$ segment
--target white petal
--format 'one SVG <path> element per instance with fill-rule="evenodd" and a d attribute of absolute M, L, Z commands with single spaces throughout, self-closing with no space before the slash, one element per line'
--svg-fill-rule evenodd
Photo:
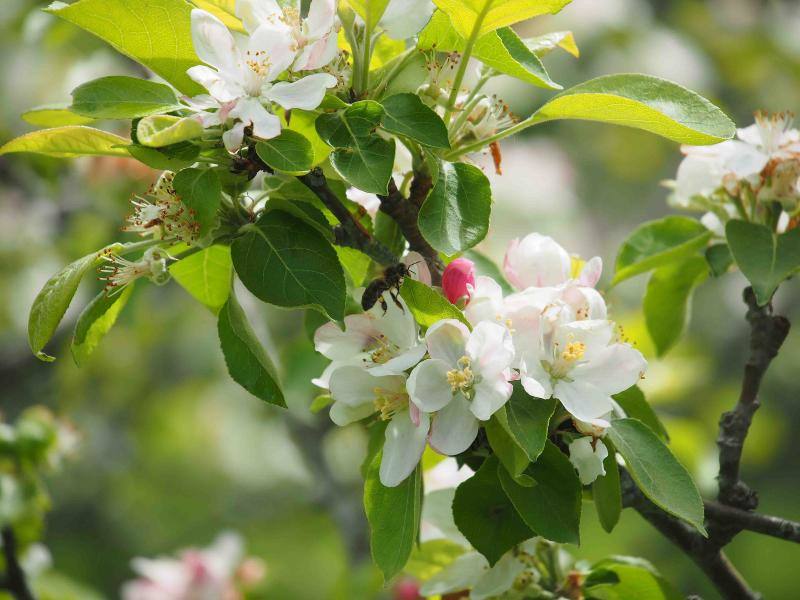
<path fill-rule="evenodd" d="M 592 436 L 578 438 L 569 444 L 569 459 L 578 472 L 579 478 L 583 485 L 589 485 L 599 476 L 605 475 L 605 471 L 603 462 L 608 455 L 608 451 L 605 445 L 600 440 L 594 441 Z"/>
<path fill-rule="evenodd" d="M 399 299 L 401 309 L 392 301 L 387 303 L 387 310 L 385 314 L 380 306 L 376 305 L 368 313 L 374 320 L 376 331 L 383 334 L 390 343 L 402 349 L 410 348 L 418 343 L 418 327 L 411 313 L 404 300 Z"/>
<path fill-rule="evenodd" d="M 527 567 L 511 552 L 506 552 L 495 565 L 476 582 L 470 594 L 470 600 L 484 600 L 489 598 L 500 597 L 505 592 L 511 589 L 518 575 L 524 571 Z"/>
<path fill-rule="evenodd" d="M 509 368 L 514 358 L 514 349 L 511 336 L 507 328 L 498 324 L 485 321 L 475 326 L 465 346 L 466 353 L 473 361 L 473 370 L 482 374 L 486 374 L 490 376 Z"/>
<path fill-rule="evenodd" d="M 427 349 L 424 344 L 420 343 L 415 346 L 382 364 L 367 367 L 369 371 L 372 375 L 385 375 L 400 374 L 417 365 L 422 359 L 427 351 Z"/>
<path fill-rule="evenodd" d="M 414 36 L 421 31 L 431 18 L 435 7 L 431 0 L 390 0 L 388 5 L 379 23 L 390 38 L 397 40 L 404 40 Z"/>
<path fill-rule="evenodd" d="M 585 348 L 582 360 L 587 361 L 592 361 L 595 355 L 602 353 L 612 340 L 614 333 L 613 323 L 607 320 L 595 319 L 571 322 L 558 327 L 553 336 L 553 341 L 562 350 L 571 342 L 583 343 Z"/>
<path fill-rule="evenodd" d="M 236 0 L 236 14 L 242 21 L 247 31 L 252 32 L 256 30 L 260 25 L 277 21 L 282 15 L 281 8 L 275 0 Z"/>
<path fill-rule="evenodd" d="M 223 134 L 223 142 L 226 149 L 230 152 L 234 152 L 238 151 L 242 144 L 244 136 L 245 123 L 239 122 Z"/>
<path fill-rule="evenodd" d="M 446 406 L 453 398 L 453 393 L 450 385 L 447 380 L 447 373 L 451 367 L 446 363 L 436 358 L 424 361 L 415 367 L 408 379 L 407 388 L 411 401 L 422 410 L 428 412 L 435 412 Z"/>
<path fill-rule="evenodd" d="M 408 411 L 401 411 L 394 416 L 386 429 L 382 460 L 379 473 L 381 483 L 387 487 L 395 487 L 407 478 L 414 470 L 420 460 L 426 444 L 430 423 L 430 416 L 422 412 L 420 424 L 416 425 L 412 422 Z"/>
<path fill-rule="evenodd" d="M 347 315 L 344 320 L 345 326 L 345 331 L 341 330 L 336 323 L 330 322 L 319 327 L 315 333 L 314 338 L 315 350 L 331 360 L 347 359 L 362 353 L 377 334 L 374 321 L 370 316 L 363 314 Z"/>
<path fill-rule="evenodd" d="M 456 455 L 466 450 L 474 441 L 478 433 L 479 423 L 470 410 L 470 404 L 461 394 L 457 394 L 449 404 L 437 413 L 432 424 L 430 442 L 431 446 L 439 452 L 448 455 Z"/>
<path fill-rule="evenodd" d="M 231 102 L 242 96 L 244 92 L 239 86 L 233 84 L 224 78 L 215 70 L 203 65 L 198 65 L 187 70 L 187 75 L 193 80 L 205 88 L 214 99 L 221 103 Z"/>
<path fill-rule="evenodd" d="M 487 420 L 509 400 L 513 390 L 512 386 L 504 376 L 494 378 L 488 378 L 484 377 L 475 387 L 475 395 L 470 405 L 471 410 L 475 417 L 483 421 Z"/>
<path fill-rule="evenodd" d="M 202 61 L 222 71 L 233 71 L 237 69 L 239 52 L 234 39 L 230 31 L 217 17 L 203 10 L 193 9 L 191 13 L 191 31 L 194 48 L 197 55 Z"/>
<path fill-rule="evenodd" d="M 694 196 L 706 196 L 710 194 L 722 185 L 722 178 L 723 174 L 721 162 L 718 156 L 710 156 L 690 154 L 679 164 L 672 199 L 677 206 L 686 208 L 694 206 Z"/>
<path fill-rule="evenodd" d="M 527 393 L 535 398 L 548 399 L 553 396 L 553 390 L 550 376 L 544 369 L 541 364 L 541 360 L 533 354 L 530 358 L 523 359 L 520 364 L 520 380 L 523 387 Z"/>
<path fill-rule="evenodd" d="M 336 0 L 312 0 L 309 9 L 308 14 L 305 20 L 305 24 L 308 29 L 308 37 L 314 39 L 320 38 L 326 35 L 335 27 L 336 21 Z"/>
<path fill-rule="evenodd" d="M 465 355 L 467 341 L 470 335 L 469 329 L 462 322 L 452 319 L 444 319 L 431 326 L 426 333 L 425 340 L 431 358 L 440 359 L 452 367 Z"/>
<path fill-rule="evenodd" d="M 393 390 L 405 390 L 405 378 L 401 376 L 387 376 L 375 377 L 363 369 L 357 366 L 344 366 L 334 371 L 330 378 L 330 387 L 331 395 L 335 401 L 351 406 L 355 406 L 368 403 L 371 407 L 376 397 L 375 389 Z"/>
<path fill-rule="evenodd" d="M 596 256 L 585 263 L 579 275 L 578 279 L 579 285 L 594 288 L 601 276 L 602 272 L 602 259 L 598 256 Z"/>
<path fill-rule="evenodd" d="M 502 289 L 498 283 L 490 277 L 477 276 L 473 287 L 468 285 L 470 299 L 464 311 L 467 318 L 473 326 L 482 321 L 502 322 L 505 314 Z"/>
<path fill-rule="evenodd" d="M 609 394 L 588 383 L 578 380 L 569 382 L 559 379 L 555 384 L 554 395 L 571 415 L 582 421 L 589 421 L 602 417 L 613 409 L 613 401 Z"/>
<path fill-rule="evenodd" d="M 643 356 L 640 352 L 629 345 L 618 343 L 603 348 L 586 363 L 577 365 L 570 372 L 571 378 L 589 383 L 607 394 L 612 395 L 624 391 L 637 383 L 647 368 L 647 363 Z"/>
<path fill-rule="evenodd" d="M 550 237 L 533 233 L 520 240 L 513 240 L 509 246 L 505 256 L 504 271 L 510 283 L 521 290 L 531 287 L 541 287 L 558 285 L 568 280 L 571 273 L 571 260 L 568 253 Z"/>
<path fill-rule="evenodd" d="M 420 594 L 427 597 L 451 593 L 469 589 L 477 583 L 482 575 L 489 570 L 488 562 L 479 552 L 469 552 L 458 557 L 453 562 L 424 582 L 420 589 Z"/>
<path fill-rule="evenodd" d="M 364 404 L 356 406 L 349 406 L 341 402 L 334 402 L 329 413 L 331 419 L 337 426 L 344 426 L 359 421 L 372 415 L 375 411 L 374 407 L 368 404 Z"/>
<path fill-rule="evenodd" d="M 323 73 L 316 73 L 304 77 L 297 81 L 291 83 L 285 82 L 277 82 L 267 93 L 267 97 L 287 109 L 297 108 L 307 110 L 312 110 L 318 107 L 324 98 L 327 89 L 336 86 L 336 78 L 329 74 Z"/>
<path fill-rule="evenodd" d="M 249 38 L 248 47 L 251 53 L 264 52 L 262 57 L 269 60 L 269 71 L 264 77 L 264 81 L 273 81 L 292 64 L 295 58 L 295 41 L 290 27 L 281 21 L 280 22 L 263 24 L 256 29 Z"/>
<path fill-rule="evenodd" d="M 253 128 L 253 136 L 264 139 L 270 139 L 279 135 L 281 130 L 281 124 L 280 119 L 265 108 L 257 98 L 245 97 L 238 101 L 235 108 L 229 112 L 231 118 L 238 119 L 247 124 L 251 124 Z"/>
<path fill-rule="evenodd" d="M 411 251 L 404 257 L 402 261 L 410 270 L 411 278 L 415 280 L 430 286 L 432 282 L 430 270 L 424 258 L 419 252 Z"/>

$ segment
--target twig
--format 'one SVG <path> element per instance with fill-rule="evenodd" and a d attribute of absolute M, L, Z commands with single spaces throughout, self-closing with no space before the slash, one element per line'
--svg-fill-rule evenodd
<path fill-rule="evenodd" d="M 389 249 L 377 240 L 360 224 L 329 187 L 326 179 L 321 169 L 316 168 L 305 175 L 299 176 L 298 180 L 311 190 L 334 215 L 341 224 L 334 232 L 337 245 L 351 247 L 361 251 L 369 256 L 379 263 L 385 265 L 397 264 L 398 260 Z"/>
<path fill-rule="evenodd" d="M 725 505 L 714 501 L 705 501 L 705 510 L 707 518 L 711 521 L 729 523 L 738 529 L 751 531 L 793 542 L 800 543 L 800 523 L 773 516 L 760 514 Z"/>
<path fill-rule="evenodd" d="M 16 537 L 11 526 L 3 527 L 1 534 L 2 540 L 2 548 L 6 566 L 6 570 L 1 587 L 11 593 L 16 600 L 36 600 L 28 586 L 24 572 L 19 563 L 17 555 L 17 544 Z"/>

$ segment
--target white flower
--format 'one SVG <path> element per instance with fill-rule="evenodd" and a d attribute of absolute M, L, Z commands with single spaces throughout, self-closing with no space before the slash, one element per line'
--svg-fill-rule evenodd
<path fill-rule="evenodd" d="M 190 68 L 187 72 L 190 77 L 208 90 L 210 97 L 194 98 L 195 104 L 208 106 L 211 98 L 218 106 L 220 123 L 225 116 L 238 122 L 222 136 L 227 149 L 234 150 L 241 145 L 245 127 L 252 126 L 254 136 L 265 139 L 276 137 L 281 131 L 280 118 L 267 109 L 273 101 L 286 109 L 298 108 L 311 110 L 320 105 L 327 88 L 337 85 L 334 76 L 323 73 L 312 74 L 293 82 L 281 81 L 275 82 L 279 75 L 291 67 L 296 59 L 297 45 L 292 28 L 279 19 L 265 21 L 252 31 L 249 36 L 236 38 L 219 19 L 205 11 L 194 9 L 191 14 L 192 38 L 197 56 L 209 66 L 201 65 Z M 214 124 L 215 117 L 204 119 L 204 123 Z"/>
<path fill-rule="evenodd" d="M 542 317 L 539 329 L 539 343 L 530 348 L 526 348 L 520 362 L 521 383 L 528 394 L 537 398 L 557 398 L 571 415 L 579 420 L 589 422 L 605 415 L 614 409 L 612 395 L 626 390 L 639 380 L 648 365 L 641 353 L 629 345 L 615 341 L 613 325 L 610 321 L 602 320 L 571 321 L 569 311 L 555 309 L 557 313 L 546 312 Z"/>
<path fill-rule="evenodd" d="M 608 448 L 598 439 L 591 436 L 577 438 L 569 444 L 569 459 L 578 472 L 579 478 L 583 485 L 588 485 L 595 481 L 597 477 L 606 475 L 603 462 L 608 455 Z"/>
<path fill-rule="evenodd" d="M 364 192 L 354 187 L 351 187 L 346 190 L 346 197 L 359 205 L 374 219 L 380 207 L 380 199 L 374 194 Z"/>
<path fill-rule="evenodd" d="M 509 282 L 518 290 L 524 290 L 530 287 L 546 287 L 563 285 L 572 279 L 573 269 L 573 260 L 563 247 L 550 237 L 534 232 L 521 239 L 515 239 L 510 242 L 505 255 L 503 270 Z M 602 260 L 598 257 L 594 257 L 582 265 L 577 277 L 578 282 L 581 286 L 594 287 L 599 279 L 602 271 Z"/>
<path fill-rule="evenodd" d="M 344 332 L 334 323 L 327 323 L 318 328 L 314 337 L 315 347 L 318 352 L 333 361 L 321 376 L 314 382 L 321 387 L 328 387 L 329 376 L 338 368 L 345 365 L 355 365 L 367 370 L 373 375 L 398 375 L 416 365 L 422 358 L 426 351 L 425 345 L 419 340 L 418 328 L 410 311 L 401 299 L 402 309 L 389 302 L 386 315 L 378 305 L 365 313 L 349 315 L 344 318 L 345 328 Z"/>
<path fill-rule="evenodd" d="M 390 0 L 380 20 L 379 24 L 390 38 L 397 40 L 404 40 L 414 36 L 421 31 L 430 19 L 434 11 L 435 7 L 431 0 Z"/>
<path fill-rule="evenodd" d="M 422 362 L 410 374 L 407 386 L 411 401 L 423 411 L 430 413 L 436 412 L 432 426 L 430 441 L 433 448 L 444 454 L 455 455 L 467 449 L 476 437 L 480 421 L 484 421 L 505 404 L 511 394 L 510 367 L 515 355 L 510 334 L 506 328 L 490 322 L 479 323 L 471 333 L 463 323 L 447 318 L 428 328 L 425 339 L 430 359 Z"/>

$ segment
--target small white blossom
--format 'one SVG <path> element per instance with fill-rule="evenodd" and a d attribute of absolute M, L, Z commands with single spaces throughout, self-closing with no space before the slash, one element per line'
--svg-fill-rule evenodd
<path fill-rule="evenodd" d="M 162 249 L 157 247 L 148 248 L 139 260 L 132 261 L 116 254 L 103 254 L 102 259 L 108 263 L 97 269 L 101 275 L 100 280 L 106 281 L 106 292 L 110 295 L 114 295 L 139 278 L 146 277 L 156 285 L 163 285 L 169 281 L 170 275 L 167 266 L 171 257 Z"/>
<path fill-rule="evenodd" d="M 608 448 L 598 439 L 591 436 L 577 438 L 569 444 L 569 459 L 578 472 L 579 478 L 583 485 L 588 485 L 595 481 L 598 477 L 606 474 L 603 462 L 608 457 Z"/>

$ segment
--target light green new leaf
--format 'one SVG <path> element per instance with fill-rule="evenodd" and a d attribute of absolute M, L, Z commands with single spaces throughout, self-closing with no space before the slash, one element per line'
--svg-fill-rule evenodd
<path fill-rule="evenodd" d="M 188 77 L 186 70 L 201 63 L 194 50 L 191 36 L 190 21 L 191 5 L 183 0 L 80 0 L 69 5 L 55 1 L 46 11 L 82 28 L 110 44 L 118 51 L 149 68 L 183 93 L 192 96 L 203 92 L 202 88 Z"/>
<path fill-rule="evenodd" d="M 36 107 L 22 113 L 21 118 L 26 122 L 39 127 L 49 128 L 65 126 L 86 125 L 94 122 L 93 118 L 78 115 L 71 111 L 67 105 L 59 104 L 53 104 Z"/>
<path fill-rule="evenodd" d="M 508 26 L 530 18 L 544 14 L 556 14 L 572 0 L 434 0 L 435 5 L 448 15 L 461 36 L 467 39 L 475 32 L 478 37 L 502 27 Z"/>
<path fill-rule="evenodd" d="M 406 276 L 401 286 L 400 294 L 417 322 L 421 327 L 426 328 L 443 319 L 457 319 L 469 327 L 469 323 L 463 313 L 446 299 L 443 295 L 425 284 Z"/>
<path fill-rule="evenodd" d="M 304 136 L 296 131 L 288 129 L 283 129 L 280 135 L 272 139 L 259 142 L 256 145 L 257 154 L 266 164 L 276 170 L 285 172 L 291 175 L 298 175 L 309 171 L 314 163 L 314 150 L 310 141 Z"/>
<path fill-rule="evenodd" d="M 100 292 L 84 310 L 79 317 L 74 330 L 71 345 L 72 356 L 78 366 L 85 364 L 100 342 L 115 323 L 119 314 L 126 304 L 134 288 L 135 281 L 124 288 L 120 293 L 109 295 L 104 291 Z"/>
<path fill-rule="evenodd" d="M 345 0 L 352 8 L 364 21 L 368 31 L 372 31 L 379 22 L 389 3 L 389 0 Z"/>
<path fill-rule="evenodd" d="M 97 119 L 133 119 L 150 115 L 166 113 L 184 108 L 179 102 L 174 90 L 166 85 L 151 81 L 125 76 L 109 76 L 84 83 L 72 91 L 73 101 L 70 109 L 77 114 Z"/>
<path fill-rule="evenodd" d="M 187 168 L 176 173 L 173 180 L 173 188 L 184 206 L 189 210 L 190 218 L 199 225 L 199 236 L 201 237 L 215 228 L 218 221 L 218 211 L 222 197 L 221 184 L 217 173 L 211 169 L 193 168 Z"/>
<path fill-rule="evenodd" d="M 665 442 L 669 442 L 669 436 L 667 431 L 663 424 L 651 406 L 647 401 L 644 394 L 638 386 L 633 386 L 613 396 L 614 400 L 621 406 L 627 416 L 638 420 L 648 426 L 661 439 Z"/>
<path fill-rule="evenodd" d="M 641 565 L 626 557 L 616 557 L 595 564 L 584 583 L 584 589 L 587 598 L 594 600 L 625 600 L 629 599 L 646 600 L 682 600 L 686 597 L 677 591 L 649 564 Z"/>
<path fill-rule="evenodd" d="M 30 348 L 39 359 L 46 361 L 51 361 L 55 359 L 41 351 L 53 336 L 71 301 L 83 277 L 94 265 L 100 253 L 94 252 L 79 259 L 70 264 L 50 278 L 36 297 L 30 311 L 28 323 L 28 336 Z"/>
<path fill-rule="evenodd" d="M 800 269 L 800 228 L 792 229 L 785 233 L 778 235 L 763 225 L 737 220 L 730 220 L 726 226 L 726 236 L 733 257 L 744 275 L 752 285 L 759 305 L 764 305 L 768 303 L 780 283 Z"/>
<path fill-rule="evenodd" d="M 136 136 L 140 144 L 147 147 L 159 148 L 176 144 L 197 138 L 203 135 L 204 129 L 201 123 L 192 117 L 181 117 L 169 115 L 152 115 L 141 119 L 138 123 L 136 130 Z"/>
<path fill-rule="evenodd" d="M 708 277 L 709 270 L 706 260 L 703 256 L 693 256 L 658 268 L 651 275 L 643 301 L 643 309 L 648 332 L 655 345 L 658 356 L 663 356 L 680 338 L 689 320 L 691 299 L 694 289 Z"/>
<path fill-rule="evenodd" d="M 382 105 L 385 112 L 382 122 L 383 129 L 393 133 L 408 137 L 426 146 L 438 148 L 449 148 L 448 131 L 442 119 L 429 107 L 423 103 L 417 94 L 409 93 L 404 93 L 391 96 L 382 101 Z"/>
<path fill-rule="evenodd" d="M 422 485 L 421 468 L 417 467 L 413 473 L 396 487 L 385 487 L 380 481 L 379 474 L 382 452 L 375 455 L 368 468 L 364 488 L 364 506 L 370 529 L 370 544 L 372 556 L 387 582 L 405 567 L 418 536 L 421 513 Z"/>
<path fill-rule="evenodd" d="M 278 384 L 275 369 L 252 329 L 243 310 L 232 291 L 228 299 L 220 311 L 218 319 L 218 333 L 223 354 L 231 378 L 253 395 L 266 402 L 285 408 L 286 406 L 283 394 Z"/>
<path fill-rule="evenodd" d="M 575 86 L 554 97 L 523 122 L 522 127 L 559 119 L 592 120 L 642 129 L 684 144 L 703 145 L 714 144 L 731 138 L 735 132 L 735 125 L 719 108 L 701 96 L 673 82 L 650 76 L 638 74 L 619 74 L 600 77 Z"/>
<path fill-rule="evenodd" d="M 331 151 L 331 147 L 320 137 L 316 130 L 315 123 L 317 117 L 317 113 L 312 111 L 306 111 L 299 109 L 292 109 L 289 123 L 283 130 L 289 129 L 302 135 L 311 143 L 313 151 L 313 157 L 312 167 L 317 166 L 326 160 Z"/>
<path fill-rule="evenodd" d="M 559 543 L 579 543 L 582 487 L 574 468 L 567 457 L 555 445 L 548 441 L 537 461 L 524 472 L 535 480 L 534 486 L 523 486 L 514 481 L 503 469 L 499 469 L 499 478 L 503 489 L 517 511 L 527 525 L 538 535 Z"/>
<path fill-rule="evenodd" d="M 703 503 L 699 493 L 686 468 L 677 461 L 668 448 L 646 425 L 635 419 L 627 418 L 612 421 L 607 435 L 625 460 L 628 470 L 639 488 L 652 502 L 667 512 L 689 523 L 705 536 Z"/>
<path fill-rule="evenodd" d="M 230 248 L 222 245 L 213 245 L 176 262 L 168 268 L 173 279 L 193 297 L 217 314 L 228 299 L 230 293 L 233 268 L 231 260 Z"/>
<path fill-rule="evenodd" d="M 613 530 L 619 520 L 622 509 L 622 504 L 620 478 L 615 449 L 608 441 L 604 440 L 596 443 L 604 443 L 608 450 L 608 455 L 603 462 L 605 475 L 597 478 L 592 485 L 592 496 L 599 521 L 604 530 L 609 533 Z"/>
<path fill-rule="evenodd" d="M 671 216 L 665 218 L 644 223 L 635 229 L 621 246 L 616 259 L 616 272 L 611 285 L 615 285 L 629 278 L 695 254 L 706 245 L 712 234 L 703 225 L 694 219 L 681 216 Z"/>
<path fill-rule="evenodd" d="M 23 135 L 8 142 L 0 148 L 0 155 L 9 153 L 24 152 L 38 154 L 60 158 L 71 158 L 81 156 L 111 156 L 126 157 L 130 156 L 126 148 L 130 141 L 114 134 L 85 126 L 64 126 L 54 128 L 35 131 Z"/>
<path fill-rule="evenodd" d="M 192 4 L 214 15 L 218 18 L 230 29 L 242 33 L 247 33 L 241 21 L 236 15 L 236 4 L 237 0 L 190 0 Z"/>
<path fill-rule="evenodd" d="M 580 52 L 575 40 L 573 33 L 570 31 L 559 31 L 525 39 L 524 42 L 529 49 L 540 57 L 547 55 L 556 48 L 560 48 L 578 59 Z"/>
<path fill-rule="evenodd" d="M 488 180 L 480 169 L 467 163 L 442 163 L 438 180 L 419 211 L 418 222 L 420 231 L 425 239 L 436 249 L 449 256 L 467 250 L 483 240 L 488 231 L 492 201 L 491 188 Z"/>
<path fill-rule="evenodd" d="M 326 314 L 329 318 L 342 321 L 344 315 L 346 288 L 344 273 L 334 249 L 315 228 L 294 216 L 279 210 L 273 210 L 263 215 L 257 223 L 244 227 L 245 235 L 235 240 L 231 248 L 233 262 L 236 273 L 247 288 L 257 297 L 267 303 L 290 308 L 312 307 Z"/>
<path fill-rule="evenodd" d="M 530 397 L 519 382 L 514 382 L 512 395 L 505 407 L 509 429 L 530 460 L 535 462 L 544 448 L 548 432 L 549 422 L 557 403 L 556 399 L 545 399 Z"/>

